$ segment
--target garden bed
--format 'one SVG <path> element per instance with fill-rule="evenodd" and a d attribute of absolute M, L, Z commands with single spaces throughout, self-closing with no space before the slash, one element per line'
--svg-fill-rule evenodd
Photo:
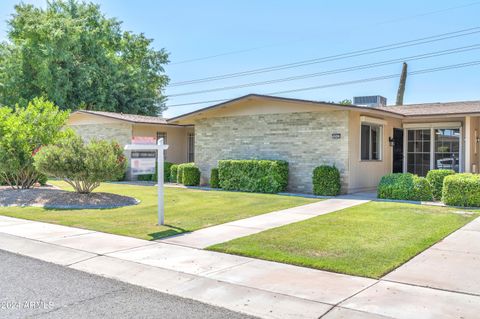
<path fill-rule="evenodd" d="M 19 206 L 23 207 L 27 206 L 51 208 L 62 209 L 99 209 L 112 208 L 135 205 L 139 203 L 137 199 L 130 197 L 116 194 L 99 192 L 87 194 L 82 194 L 66 191 L 52 187 L 43 187 L 21 190 L 14 190 L 8 187 L 0 187 L 0 206 L 4 207 Z"/>

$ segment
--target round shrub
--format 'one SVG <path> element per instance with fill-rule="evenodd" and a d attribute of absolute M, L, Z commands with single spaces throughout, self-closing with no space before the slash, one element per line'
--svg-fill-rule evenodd
<path fill-rule="evenodd" d="M 200 171 L 198 167 L 194 166 L 184 166 L 182 170 L 183 172 L 183 184 L 186 186 L 198 186 L 200 183 Z"/>
<path fill-rule="evenodd" d="M 178 166 L 177 164 L 173 164 L 170 169 L 170 182 L 175 183 L 177 182 L 177 178 Z"/>
<path fill-rule="evenodd" d="M 43 174 L 39 173 L 38 176 L 38 180 L 37 178 L 38 183 L 42 186 L 45 186 L 47 184 L 48 178 L 45 174 Z"/>
<path fill-rule="evenodd" d="M 445 204 L 455 206 L 476 207 L 480 207 L 480 175 L 468 173 L 464 173 L 460 174 L 450 175 L 444 178 L 443 190 L 442 193 L 442 200 Z"/>
<path fill-rule="evenodd" d="M 213 168 L 211 169 L 210 180 L 210 187 L 213 188 L 218 188 L 220 187 L 219 182 L 219 172 L 218 168 Z"/>
<path fill-rule="evenodd" d="M 92 140 L 87 144 L 78 135 L 73 135 L 65 138 L 56 143 L 42 147 L 39 152 L 35 155 L 35 166 L 37 170 L 43 174 L 62 179 L 72 186 L 76 192 L 87 194 L 100 185 L 100 183 L 109 180 L 114 180 L 122 177 L 126 169 L 126 159 L 123 153 L 123 149 L 117 142 L 102 140 Z"/>
<path fill-rule="evenodd" d="M 445 169 L 438 169 L 434 170 L 430 170 L 427 175 L 426 177 L 430 184 L 431 184 L 433 196 L 435 200 L 440 200 L 442 196 L 443 182 L 445 177 L 451 175 L 455 174 L 455 170 Z"/>
<path fill-rule="evenodd" d="M 170 180 L 171 168 L 174 164 L 170 162 L 164 162 L 164 182 L 169 182 Z M 159 178 L 155 175 L 158 173 L 155 173 L 154 180 L 157 181 L 158 179 Z"/>
<path fill-rule="evenodd" d="M 331 196 L 335 196 L 339 194 L 341 189 L 340 173 L 338 169 L 334 166 L 322 165 L 323 166 L 316 167 L 313 172 L 313 193 L 316 195 Z"/>
<path fill-rule="evenodd" d="M 193 163 L 181 163 L 183 164 L 179 164 L 177 170 L 177 183 L 182 184 L 184 184 L 183 179 L 183 172 L 185 167 L 191 167 L 196 165 Z"/>
<path fill-rule="evenodd" d="M 415 175 L 413 180 L 414 184 L 414 195 L 412 199 L 412 200 L 423 201 L 431 201 L 433 200 L 433 196 L 431 184 L 429 182 L 425 177 L 419 177 Z"/>

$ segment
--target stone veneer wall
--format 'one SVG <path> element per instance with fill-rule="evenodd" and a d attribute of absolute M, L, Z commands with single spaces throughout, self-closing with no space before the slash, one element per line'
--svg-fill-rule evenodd
<path fill-rule="evenodd" d="M 132 139 L 132 125 L 127 123 L 107 123 L 103 124 L 98 124 L 76 125 L 69 125 L 69 127 L 73 129 L 78 134 L 86 141 L 94 139 L 116 140 L 122 147 L 127 144 L 130 144 Z M 130 173 L 130 151 L 124 151 L 125 155 L 128 160 L 126 175 L 126 179 L 129 180 L 136 179 L 136 177 L 132 177 Z"/>
<path fill-rule="evenodd" d="M 315 167 L 322 164 L 335 164 L 342 174 L 342 191 L 346 193 L 348 178 L 348 111 L 323 111 L 318 112 L 249 115 L 245 116 L 210 118 L 200 120 L 195 123 L 195 150 L 196 162 L 202 172 L 203 182 L 207 182 L 211 168 L 216 167 L 219 159 L 277 159 L 289 161 L 289 183 L 288 190 L 292 192 L 307 193 L 312 193 L 312 174 Z M 332 133 L 341 133 L 341 139 L 332 139 Z"/>
<path fill-rule="evenodd" d="M 84 140 L 88 141 L 95 138 L 100 139 L 115 140 L 123 146 L 127 144 L 131 143 L 132 135 L 132 125 L 127 123 L 109 123 L 107 124 L 99 124 L 77 125 L 71 125 L 69 126 L 81 136 Z"/>

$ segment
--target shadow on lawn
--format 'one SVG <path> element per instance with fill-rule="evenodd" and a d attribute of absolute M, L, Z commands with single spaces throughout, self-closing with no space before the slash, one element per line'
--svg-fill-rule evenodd
<path fill-rule="evenodd" d="M 161 239 L 172 236 L 179 235 L 188 231 L 182 228 L 171 225 L 165 224 L 164 226 L 171 228 L 167 230 L 153 233 L 147 234 L 152 238 L 149 240 L 156 240 Z"/>

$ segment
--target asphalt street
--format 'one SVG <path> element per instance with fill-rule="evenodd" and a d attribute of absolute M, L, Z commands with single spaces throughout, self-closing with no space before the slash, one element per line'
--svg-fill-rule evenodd
<path fill-rule="evenodd" d="M 150 318 L 207 318 L 212 319 L 219 318 L 238 319 L 251 317 L 221 308 L 139 287 L 114 280 L 93 275 L 57 265 L 14 254 L 0 250 L 0 318 Z"/>

